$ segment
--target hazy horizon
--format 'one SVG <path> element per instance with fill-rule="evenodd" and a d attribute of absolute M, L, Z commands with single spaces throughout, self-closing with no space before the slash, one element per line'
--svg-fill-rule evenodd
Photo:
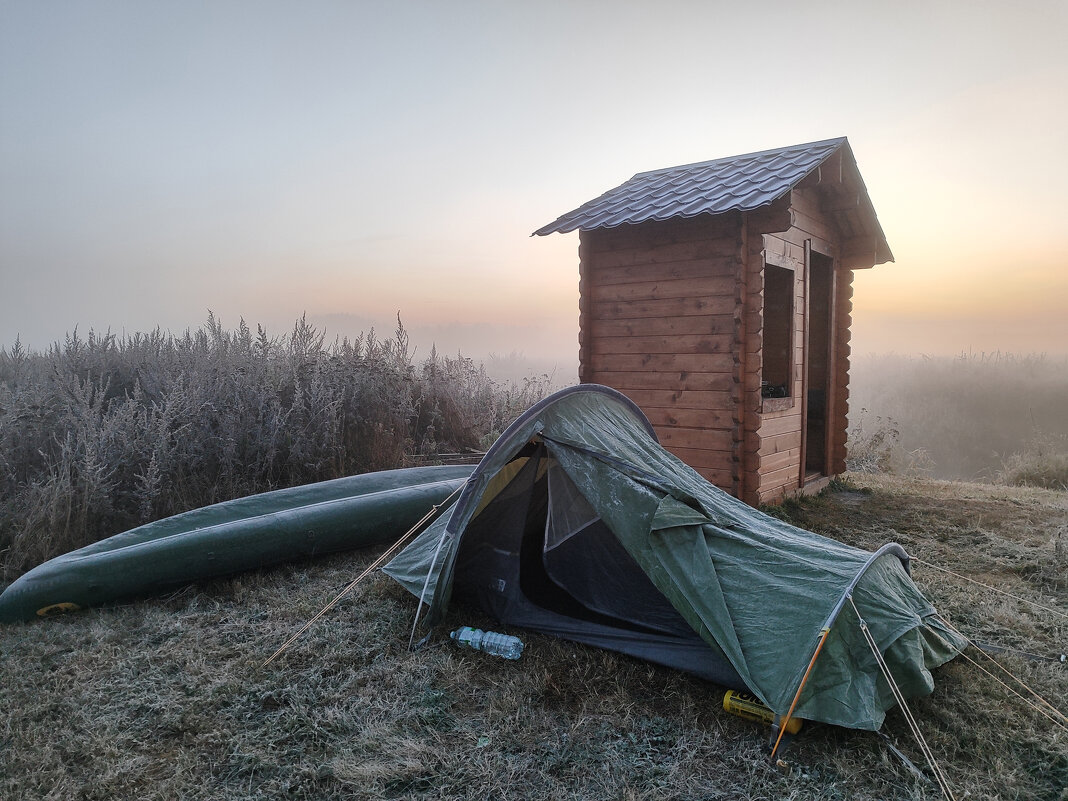
<path fill-rule="evenodd" d="M 321 0 L 299 7 L 280 2 L 6 2 L 0 4 L 0 341 L 43 349 L 72 331 L 182 331 L 202 325 L 210 308 L 228 328 L 242 319 L 284 334 L 303 313 L 333 338 L 371 328 L 389 335 L 399 310 L 417 345 L 477 358 L 515 353 L 540 363 L 573 363 L 577 357 L 577 234 L 530 237 L 530 232 L 643 170 L 847 135 L 897 262 L 856 274 L 853 353 L 1066 352 L 1068 343 L 1068 245 L 1061 234 L 1066 213 L 1068 105 L 1058 100 L 1068 82 L 1068 57 L 1059 40 L 1068 5 L 1042 0 L 1017 4 L 930 2 L 873 7 L 838 2 L 733 4 L 712 2 L 548 2 L 532 7 L 488 2 L 373 4 Z"/>
<path fill-rule="evenodd" d="M 414 359 L 419 363 L 435 349 L 442 356 L 468 358 L 485 366 L 489 375 L 496 380 L 521 381 L 525 378 L 548 374 L 558 386 L 578 382 L 577 309 L 570 323 L 502 327 L 481 323 L 424 324 L 400 314 Z M 856 336 L 856 329 L 865 327 L 855 323 L 850 357 L 853 364 L 890 358 L 936 358 L 1047 357 L 1054 366 L 1063 361 L 1068 365 L 1068 343 L 1062 341 L 1042 350 L 1025 347 L 964 347 L 957 349 L 938 347 L 938 340 L 907 350 Z M 394 338 L 397 325 L 396 312 L 373 318 L 353 314 L 315 315 L 303 314 L 272 323 L 240 317 L 215 319 L 227 330 L 235 330 L 242 320 L 254 331 L 261 324 L 270 338 L 286 336 L 302 317 L 325 335 L 325 344 L 374 332 L 377 339 Z M 25 350 L 43 352 L 56 343 L 60 345 L 75 332 L 73 327 L 43 344 L 19 340 Z M 91 328 L 96 335 L 111 334 L 119 338 L 156 329 Z M 180 328 L 160 330 L 180 337 L 188 330 L 195 331 L 207 322 L 209 313 L 206 309 L 202 318 Z M 91 329 L 78 328 L 77 335 L 84 340 Z M 12 343 L 0 343 L 0 352 L 9 351 Z"/>

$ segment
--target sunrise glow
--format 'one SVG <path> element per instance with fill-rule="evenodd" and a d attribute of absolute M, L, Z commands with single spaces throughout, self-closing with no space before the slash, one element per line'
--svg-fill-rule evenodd
<path fill-rule="evenodd" d="M 537 13 L 504 3 L 412 4 L 394 8 L 322 1 L 310 15 L 285 4 L 58 5 L 14 1 L 0 10 L 0 347 L 16 339 L 42 348 L 71 330 L 183 330 L 203 323 L 209 309 L 230 325 L 242 318 L 280 332 L 303 314 L 338 336 L 392 328 L 399 311 L 423 350 L 435 345 L 474 355 L 517 352 L 572 368 L 576 360 L 577 235 L 530 238 L 531 231 L 641 171 L 843 135 L 848 136 L 896 260 L 856 277 L 854 347 L 859 352 L 957 352 L 967 350 L 1068 351 L 1065 214 L 1068 59 L 1058 38 L 1068 17 L 1064 3 L 978 4 L 963 13 L 955 2 L 878 7 L 773 3 L 740 8 L 697 2 L 547 4 Z M 811 58 L 783 60 L 774 53 L 799 53 L 799 41 L 812 47 Z"/>

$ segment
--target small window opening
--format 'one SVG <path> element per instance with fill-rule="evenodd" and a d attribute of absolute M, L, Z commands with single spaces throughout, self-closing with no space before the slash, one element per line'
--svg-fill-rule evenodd
<path fill-rule="evenodd" d="M 763 360 L 761 390 L 763 398 L 787 398 L 793 395 L 793 381 L 792 356 L 794 304 L 794 271 L 769 264 L 765 266 Z"/>

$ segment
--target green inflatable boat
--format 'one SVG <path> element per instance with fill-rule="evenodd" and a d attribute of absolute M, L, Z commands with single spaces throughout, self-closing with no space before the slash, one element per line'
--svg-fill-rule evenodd
<path fill-rule="evenodd" d="M 432 466 L 376 472 L 265 493 L 212 505 L 140 526 L 43 563 L 17 579 L 0 596 L 0 623 L 18 622 L 127 598 L 147 595 L 195 581 L 294 560 L 395 541 L 430 510 L 462 486 L 474 468 L 470 466 Z"/>

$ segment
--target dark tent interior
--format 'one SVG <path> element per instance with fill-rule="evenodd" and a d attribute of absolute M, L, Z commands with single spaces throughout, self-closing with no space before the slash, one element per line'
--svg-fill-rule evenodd
<path fill-rule="evenodd" d="M 687 671 L 725 686 L 743 689 L 745 684 L 727 661 L 698 636 L 641 569 L 541 442 L 536 440 L 519 452 L 501 474 L 505 484 L 483 505 L 466 528 L 459 547 L 453 592 L 455 599 L 478 606 L 502 622 L 601 647 Z"/>

